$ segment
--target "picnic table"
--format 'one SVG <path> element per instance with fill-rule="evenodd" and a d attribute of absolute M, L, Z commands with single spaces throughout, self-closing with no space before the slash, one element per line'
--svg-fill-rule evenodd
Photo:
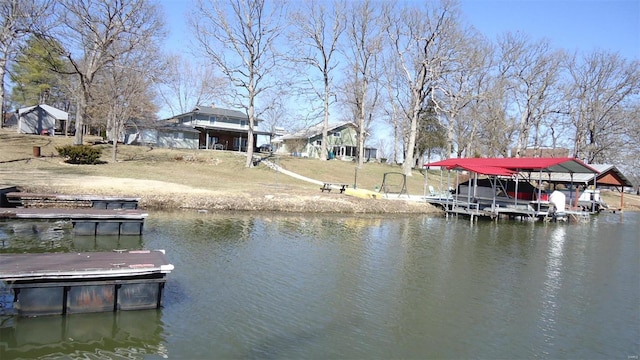
<path fill-rule="evenodd" d="M 327 182 L 322 184 L 324 185 L 320 188 L 323 193 L 326 189 L 326 191 L 331 192 L 332 189 L 335 188 L 339 189 L 340 193 L 344 193 L 346 189 L 347 187 L 348 189 L 348 184 L 332 183 Z"/>

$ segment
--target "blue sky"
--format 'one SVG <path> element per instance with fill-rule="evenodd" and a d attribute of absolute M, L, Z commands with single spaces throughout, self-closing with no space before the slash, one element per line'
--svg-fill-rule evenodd
<path fill-rule="evenodd" d="M 619 52 L 624 58 L 640 60 L 640 0 L 561 0 L 557 1 L 543 0 L 462 0 L 461 5 L 465 19 L 487 37 L 494 40 L 498 34 L 508 31 L 522 31 L 535 40 L 546 38 L 556 47 L 571 51 L 590 52 L 597 49 Z"/>
<path fill-rule="evenodd" d="M 460 0 L 463 22 L 474 27 L 491 40 L 495 41 L 497 35 L 509 31 L 514 32 L 519 31 L 528 35 L 533 42 L 545 38 L 551 42 L 552 46 L 570 51 L 589 53 L 595 50 L 604 50 L 618 53 L 628 60 L 640 60 L 640 0 Z M 187 24 L 186 16 L 194 6 L 193 0 L 158 0 L 165 12 L 168 31 L 166 50 L 172 52 L 182 52 L 194 40 Z M 159 115 L 163 117 L 171 115 L 164 106 Z M 412 1 L 429 1 L 427 0 L 408 0 Z"/>
<path fill-rule="evenodd" d="M 590 52 L 596 49 L 618 52 L 627 59 L 640 59 L 640 0 L 460 0 L 464 20 L 493 41 L 498 34 L 508 31 L 520 31 L 528 35 L 535 41 L 546 37 L 556 47 L 572 51 Z M 169 35 L 167 45 L 174 50 L 182 49 L 189 41 L 189 31 L 186 25 L 185 15 L 189 8 L 193 6 L 191 0 L 159 0 L 166 12 Z"/>

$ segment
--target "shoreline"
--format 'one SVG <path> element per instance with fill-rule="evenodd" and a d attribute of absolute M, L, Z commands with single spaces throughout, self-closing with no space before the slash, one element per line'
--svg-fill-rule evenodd
<path fill-rule="evenodd" d="M 277 192 L 266 189 L 260 192 L 248 193 L 241 192 L 235 193 L 217 192 L 199 189 L 179 189 L 175 191 L 166 188 L 161 190 L 151 187 L 149 191 L 127 191 L 123 189 L 117 190 L 112 187 L 106 191 L 103 187 L 88 187 L 86 183 L 79 189 L 71 189 L 67 186 L 49 186 L 37 185 L 22 187 L 22 191 L 37 193 L 49 193 L 73 195 L 94 195 L 140 197 L 139 208 L 146 210 L 193 210 L 220 211 L 301 213 L 374 214 L 428 214 L 437 215 L 444 214 L 441 210 L 427 203 L 407 200 L 373 199 L 364 199 L 337 193 L 326 193 L 311 195 L 302 191 Z"/>

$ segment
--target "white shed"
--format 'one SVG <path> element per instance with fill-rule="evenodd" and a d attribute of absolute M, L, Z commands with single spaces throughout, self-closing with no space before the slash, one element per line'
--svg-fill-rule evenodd
<path fill-rule="evenodd" d="M 44 104 L 18 109 L 18 127 L 17 131 L 20 133 L 32 134 L 53 135 L 56 129 L 64 128 L 64 124 L 68 119 L 68 113 L 48 105 Z"/>

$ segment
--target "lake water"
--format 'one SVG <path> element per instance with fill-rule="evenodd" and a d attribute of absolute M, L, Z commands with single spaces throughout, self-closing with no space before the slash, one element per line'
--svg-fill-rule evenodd
<path fill-rule="evenodd" d="M 143 237 L 71 237 L 66 223 L 0 223 L 0 252 L 101 251 L 117 248 L 164 249 L 175 269 L 168 277 L 163 309 L 157 310 L 30 318 L 0 317 L 0 358 L 162 359 L 329 359 L 524 358 L 638 359 L 640 348 L 640 213 L 602 214 L 585 223 L 478 222 L 472 225 L 468 220 L 421 216 L 344 217 L 340 216 L 179 212 L 149 214 Z"/>

